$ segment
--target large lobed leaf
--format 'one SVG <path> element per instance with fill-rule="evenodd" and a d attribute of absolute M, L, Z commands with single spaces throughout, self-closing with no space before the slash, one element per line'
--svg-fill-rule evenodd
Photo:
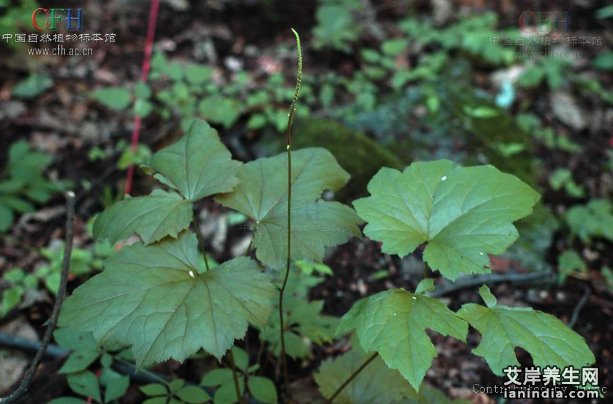
<path fill-rule="evenodd" d="M 98 239 L 107 239 L 113 243 L 137 233 L 146 245 L 155 242 L 169 235 L 174 238 L 183 230 L 189 226 L 192 220 L 192 203 L 173 192 L 167 192 L 160 190 L 154 190 L 150 195 L 126 199 L 118 202 L 106 209 L 97 217 L 93 227 L 93 234 Z"/>
<path fill-rule="evenodd" d="M 449 335 L 465 342 L 468 325 L 444 304 L 433 298 L 419 294 L 413 294 L 402 289 L 396 289 L 378 293 L 357 302 L 341 320 L 337 332 L 337 336 L 355 330 L 361 347 L 367 352 L 377 351 L 389 367 L 398 370 L 410 383 L 414 388 L 418 389 L 437 352 L 424 329 L 429 328 L 444 335 Z"/>
<path fill-rule="evenodd" d="M 339 203 L 318 200 L 324 190 L 337 190 L 348 181 L 349 176 L 338 164 L 332 155 L 324 149 L 316 148 L 306 148 L 292 153 L 292 246 L 291 255 L 292 259 L 307 259 L 317 261 L 322 260 L 326 247 L 344 243 L 350 236 L 358 236 L 360 232 L 358 226 L 360 220 L 352 209 Z M 238 173 L 239 185 L 230 193 L 218 196 L 217 201 L 248 216 L 256 222 L 254 241 L 257 257 L 265 264 L 275 268 L 283 266 L 287 256 L 287 154 L 283 153 L 271 158 L 262 158 L 244 165 Z"/>
<path fill-rule="evenodd" d="M 361 222 L 353 210 L 349 207 L 337 202 L 319 201 L 292 207 L 292 222 L 291 229 L 292 245 L 291 256 L 293 260 L 300 260 L 305 259 L 320 262 L 324 256 L 326 247 L 344 243 L 352 236 L 358 237 L 360 233 L 358 226 Z M 274 268 L 284 265 L 287 255 L 287 207 L 279 206 L 270 212 L 265 219 L 256 225 L 254 245 L 257 250 L 257 256 L 260 261 Z"/>
<path fill-rule="evenodd" d="M 464 319 L 482 334 L 480 345 L 472 351 L 485 359 L 493 372 L 498 375 L 503 375 L 503 368 L 510 366 L 520 366 L 515 355 L 514 347 L 520 347 L 529 352 L 536 367 L 555 366 L 562 368 L 571 365 L 578 368 L 592 364 L 596 361 L 584 339 L 554 316 L 526 307 L 509 307 L 496 304 L 496 300 L 487 287 L 483 286 L 480 292 L 488 307 L 470 303 L 463 306 L 457 314 Z"/>
<path fill-rule="evenodd" d="M 489 254 L 501 254 L 517 239 L 518 234 L 513 222 L 531 213 L 532 208 L 539 198 L 539 194 L 514 176 L 503 173 L 492 166 L 461 167 L 448 160 L 414 163 L 402 172 L 384 167 L 375 175 L 367 186 L 371 196 L 355 201 L 354 205 L 359 216 L 368 222 L 364 230 L 365 234 L 371 238 L 383 242 L 382 251 L 403 256 L 413 252 L 421 243 L 427 243 L 424 253 L 424 259 L 432 269 L 440 271 L 444 276 L 453 280 L 462 274 L 489 272 Z"/>
<path fill-rule="evenodd" d="M 96 218 L 93 231 L 95 237 L 115 242 L 135 234 L 139 235 L 146 245 L 160 240 L 167 236 L 176 238 L 178 234 L 189 226 L 192 220 L 192 202 L 207 196 L 231 191 L 238 181 L 236 174 L 241 164 L 231 159 L 231 154 L 221 142 L 216 131 L 205 122 L 195 119 L 188 132 L 176 143 L 159 151 L 152 156 L 150 166 L 157 171 L 156 178 L 181 194 L 155 190 L 150 195 L 122 200 L 108 208 Z"/>
<path fill-rule="evenodd" d="M 272 308 L 272 300 L 275 290 L 268 277 L 260 272 L 256 262 L 246 257 L 233 259 L 206 272 L 198 265 L 196 235 L 186 232 L 175 240 L 166 240 L 150 247 L 139 243 L 126 247 L 106 261 L 105 270 L 75 290 L 72 296 L 66 299 L 58 324 L 92 332 L 95 338 L 102 343 L 109 341 L 130 345 L 138 366 L 144 366 L 171 358 L 182 361 L 202 347 L 219 359 L 233 344 L 234 340 L 244 335 L 250 322 L 260 326 L 265 324 Z"/>
<path fill-rule="evenodd" d="M 163 149 L 153 155 L 150 162 L 150 166 L 159 173 L 154 176 L 163 183 L 179 191 L 184 198 L 193 201 L 212 195 L 231 191 L 238 182 L 236 175 L 241 163 L 231 159 L 231 155 L 219 138 L 215 129 L 211 128 L 205 121 L 195 119 L 190 128 L 185 135 L 174 144 Z"/>

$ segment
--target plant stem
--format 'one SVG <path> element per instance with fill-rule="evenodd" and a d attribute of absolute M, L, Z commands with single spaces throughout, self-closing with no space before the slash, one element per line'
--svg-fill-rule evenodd
<path fill-rule="evenodd" d="M 295 91 L 288 115 L 288 122 L 286 132 L 286 145 L 288 164 L 287 201 L 287 254 L 286 269 L 279 295 L 279 303 L 278 308 L 280 327 L 281 354 L 280 358 L 283 371 L 285 395 L 289 402 L 288 376 L 284 333 L 285 329 L 284 325 L 283 304 L 284 293 L 289 277 L 291 261 L 291 199 L 292 181 L 291 158 L 291 130 L 297 101 L 300 91 L 302 76 L 302 53 L 299 34 L 292 28 L 292 31 L 296 38 L 297 47 L 298 67 L 297 77 Z"/>
<path fill-rule="evenodd" d="M 332 396 L 328 399 L 327 404 L 331 404 L 333 401 L 350 382 L 365 368 L 379 355 L 375 352 L 357 369 L 339 386 Z"/>
<path fill-rule="evenodd" d="M 426 279 L 429 277 L 429 268 L 428 264 L 424 261 L 423 260 L 424 267 L 423 278 Z"/>
<path fill-rule="evenodd" d="M 256 234 L 257 234 L 259 225 L 259 221 L 258 224 L 257 222 L 253 231 L 252 237 L 250 241 L 247 249 L 246 256 L 250 256 L 253 248 L 254 239 Z"/>
<path fill-rule="evenodd" d="M 131 367 L 132 373 L 136 374 L 138 372 L 144 374 L 157 381 L 163 384 L 168 385 L 169 383 L 167 379 L 156 373 L 150 371 L 146 369 L 141 369 L 137 370 L 134 364 L 119 357 L 119 355 L 112 355 L 114 361 L 123 365 Z"/>
<path fill-rule="evenodd" d="M 33 360 L 18 388 L 12 393 L 4 399 L 0 398 L 0 402 L 8 404 L 9 403 L 17 402 L 27 391 L 32 381 L 35 372 L 44 355 L 56 327 L 65 294 L 72 253 L 74 226 L 75 204 L 75 195 L 73 191 L 68 191 L 66 195 L 67 199 L 66 204 L 67 212 L 65 228 L 66 228 L 64 249 L 62 265 L 59 288 L 55 300 L 51 315 L 41 344 L 35 355 Z"/>
<path fill-rule="evenodd" d="M 193 215 L 194 221 L 195 232 L 197 236 L 199 246 L 203 255 L 205 264 L 206 271 L 209 272 L 210 268 L 205 248 L 205 244 L 204 239 L 201 233 L 201 225 L 199 216 L 199 212 L 194 209 Z"/>
<path fill-rule="evenodd" d="M 235 363 L 233 353 L 231 348 L 228 352 L 228 358 L 232 369 L 233 375 L 233 379 L 235 387 L 238 402 L 242 404 L 244 403 L 244 400 L 241 393 L 240 388 L 238 374 Z"/>

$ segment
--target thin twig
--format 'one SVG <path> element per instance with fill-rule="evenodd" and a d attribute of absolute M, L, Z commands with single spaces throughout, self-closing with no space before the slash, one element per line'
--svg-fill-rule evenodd
<path fill-rule="evenodd" d="M 255 235 L 257 234 L 259 226 L 259 222 L 257 222 L 254 229 L 246 252 L 246 256 L 250 257 L 253 248 Z"/>
<path fill-rule="evenodd" d="M 591 292 L 590 288 L 586 285 L 584 285 L 584 293 L 579 301 L 575 307 L 572 314 L 571 318 L 567 324 L 569 328 L 573 328 L 575 326 L 579 316 L 580 312 L 587 302 L 591 294 Z"/>
<path fill-rule="evenodd" d="M 248 335 L 245 335 L 244 342 L 244 349 L 246 354 L 247 360 L 247 368 L 248 368 L 250 355 L 250 348 Z M 249 387 L 249 373 L 248 369 L 245 369 L 247 370 L 242 371 L 243 375 L 243 382 L 246 389 L 248 385 Z"/>
<path fill-rule="evenodd" d="M 117 355 L 113 355 L 113 361 L 112 368 L 121 374 L 128 376 L 132 381 L 143 384 L 156 383 L 168 384 L 171 379 L 172 381 L 172 376 L 166 375 L 143 369 L 138 369 L 134 363 L 124 360 Z M 18 350 L 28 353 L 35 353 L 42 345 L 40 341 L 35 341 L 22 337 L 7 334 L 0 332 L 0 347 Z M 72 351 L 50 343 L 47 348 L 44 356 L 51 359 L 64 358 L 70 355 Z M 214 395 L 215 389 L 203 387 L 205 391 L 211 395 Z M 250 400 L 249 402 L 255 404 Z"/>
<path fill-rule="evenodd" d="M 233 377 L 234 384 L 238 402 L 242 404 L 244 404 L 244 400 L 241 391 L 239 383 L 238 374 L 232 350 L 231 348 L 228 352 L 227 356 L 232 369 Z"/>
<path fill-rule="evenodd" d="M 136 380 L 144 380 L 148 383 L 162 383 L 167 385 L 169 381 L 167 376 L 161 375 L 146 369 L 136 369 L 135 365 L 126 360 L 122 359 L 119 355 L 113 355 L 113 368 L 121 370 L 121 373 L 127 375 Z"/>
<path fill-rule="evenodd" d="M 264 351 L 265 345 L 263 338 L 260 337 L 260 344 L 256 357 L 256 363 L 261 365 L 261 362 L 262 355 Z M 260 368 L 261 370 L 262 366 Z"/>
<path fill-rule="evenodd" d="M 375 352 L 357 369 L 340 385 L 334 393 L 327 401 L 328 404 L 331 404 L 333 401 L 352 380 L 365 368 L 379 355 Z"/>
<path fill-rule="evenodd" d="M 516 273 L 494 274 L 479 275 L 460 278 L 455 282 L 441 287 L 429 294 L 432 297 L 439 297 L 453 293 L 462 290 L 485 284 L 489 285 L 506 282 L 519 283 L 528 283 L 532 282 L 553 280 L 553 275 L 549 272 L 542 271 L 544 272 L 526 273 Z"/>
<path fill-rule="evenodd" d="M 15 391 L 5 398 L 0 400 L 4 404 L 13 403 L 20 399 L 27 391 L 32 381 L 34 374 L 44 355 L 55 329 L 64 298 L 73 245 L 74 221 L 75 199 L 75 193 L 69 190 L 66 194 L 67 199 L 66 204 L 67 209 L 65 243 L 59 289 L 56 296 L 50 319 L 41 344 L 35 355 L 33 360 L 19 386 Z"/>
<path fill-rule="evenodd" d="M 288 378 L 287 363 L 285 347 L 283 304 L 284 292 L 287 284 L 290 271 L 291 261 L 291 201 L 292 179 L 291 146 L 292 148 L 291 135 L 291 130 L 297 101 L 300 91 L 302 76 L 302 54 L 300 38 L 296 31 L 292 29 L 296 39 L 297 46 L 298 68 L 295 90 L 288 116 L 288 122 L 286 132 L 286 144 L 288 163 L 288 176 L 287 185 L 288 189 L 287 220 L 287 254 L 286 269 L 283 282 L 279 294 L 279 306 L 278 311 L 279 315 L 280 327 L 281 354 L 280 358 L 282 366 L 284 379 L 284 389 L 286 398 L 290 401 L 288 385 L 289 385 Z"/>

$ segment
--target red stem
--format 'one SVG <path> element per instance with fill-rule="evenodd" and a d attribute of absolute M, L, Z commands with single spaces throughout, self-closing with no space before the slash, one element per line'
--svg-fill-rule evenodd
<path fill-rule="evenodd" d="M 141 81 L 146 82 L 149 74 L 152 50 L 156 27 L 157 18 L 160 0 L 151 0 L 149 15 L 144 57 L 141 69 Z M 134 126 L 131 138 L 131 149 L 133 153 L 137 150 L 141 126 L 141 117 L 135 114 L 134 121 Z M 125 194 L 131 194 L 134 172 L 134 166 L 128 167 L 125 189 Z"/>

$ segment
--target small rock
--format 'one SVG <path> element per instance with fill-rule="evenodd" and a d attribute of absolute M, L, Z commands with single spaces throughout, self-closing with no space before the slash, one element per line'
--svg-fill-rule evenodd
<path fill-rule="evenodd" d="M 452 5 L 450 0 L 432 0 L 431 2 L 432 6 L 434 19 L 437 25 L 441 25 L 448 21 L 452 15 Z"/>
<path fill-rule="evenodd" d="M 233 72 L 239 72 L 243 70 L 243 63 L 241 60 L 234 56 L 229 56 L 224 59 L 224 64 L 227 69 Z"/>
<path fill-rule="evenodd" d="M 248 236 L 242 238 L 232 246 L 231 251 L 233 256 L 237 257 L 240 256 L 245 255 L 247 252 L 252 239 L 252 235 L 248 235 Z"/>
<path fill-rule="evenodd" d="M 575 102 L 574 98 L 567 93 L 558 91 L 553 93 L 552 94 L 550 99 L 554 115 L 563 123 L 575 130 L 579 131 L 586 128 L 587 124 L 584 113 Z"/>
<path fill-rule="evenodd" d="M 18 351 L 4 350 L 0 349 L 0 392 L 8 390 L 12 386 L 21 379 L 22 375 L 29 363 L 29 359 L 22 353 Z M 20 316 L 1 327 L 0 331 L 7 334 L 29 339 L 33 341 L 37 341 L 38 337 L 35 331 L 23 316 Z"/>
<path fill-rule="evenodd" d="M 188 9 L 189 7 L 189 2 L 186 0 L 165 0 L 164 2 L 167 4 L 173 9 L 177 11 L 184 11 Z"/>
<path fill-rule="evenodd" d="M 23 102 L 17 101 L 9 101 L 0 105 L 0 120 L 5 119 L 12 119 L 17 117 L 26 111 L 26 108 Z"/>
<path fill-rule="evenodd" d="M 81 129 L 80 133 L 82 138 L 95 143 L 95 142 L 99 140 L 99 132 L 96 124 L 92 122 L 84 122 L 81 128 Z"/>
<path fill-rule="evenodd" d="M 512 85 L 516 82 L 521 74 L 525 69 L 525 67 L 521 65 L 514 65 L 507 69 L 503 69 L 495 71 L 490 77 L 490 81 L 496 86 L 499 87 L 505 82 L 510 82 Z"/>

